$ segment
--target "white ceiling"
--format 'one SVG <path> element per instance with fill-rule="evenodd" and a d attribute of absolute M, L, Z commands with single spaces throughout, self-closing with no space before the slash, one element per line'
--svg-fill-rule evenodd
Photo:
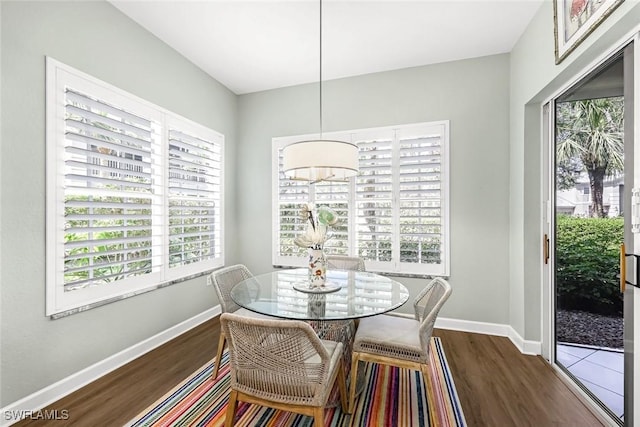
<path fill-rule="evenodd" d="M 319 81 L 319 0 L 264 0 L 152 1 L 111 0 L 112 4 L 234 92 L 240 94 Z M 323 80 L 510 52 L 544 0 L 415 0 L 411 1 L 323 0 Z"/>

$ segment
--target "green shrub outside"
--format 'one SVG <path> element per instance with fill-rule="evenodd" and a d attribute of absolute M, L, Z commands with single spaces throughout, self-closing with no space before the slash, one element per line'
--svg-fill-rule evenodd
<path fill-rule="evenodd" d="M 619 249 L 623 239 L 623 218 L 579 218 L 562 215 L 557 217 L 556 252 L 556 281 L 559 308 L 586 311 L 605 315 L 622 314 L 623 306 L 623 297 L 619 290 Z"/>

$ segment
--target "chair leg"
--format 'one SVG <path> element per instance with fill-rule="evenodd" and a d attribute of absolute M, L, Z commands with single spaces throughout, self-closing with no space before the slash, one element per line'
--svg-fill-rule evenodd
<path fill-rule="evenodd" d="M 432 391 L 432 387 L 431 376 L 429 370 L 429 364 L 421 364 L 421 371 L 425 385 L 425 394 L 427 398 L 427 402 L 429 406 L 434 404 L 432 397 L 433 395 Z M 429 425 L 438 425 L 438 421 L 435 415 L 435 411 L 429 411 Z"/>
<path fill-rule="evenodd" d="M 220 331 L 218 346 L 216 354 L 216 361 L 215 359 L 212 375 L 212 379 L 216 379 L 218 375 L 218 371 L 220 366 L 222 354 L 223 354 L 224 347 L 226 343 L 226 338 L 223 332 L 224 331 Z"/>
<path fill-rule="evenodd" d="M 324 427 L 324 407 L 315 407 L 313 413 L 314 411 L 314 427 Z"/>
<path fill-rule="evenodd" d="M 353 413 L 354 409 L 355 396 L 356 392 L 357 384 L 358 373 L 359 359 L 359 352 L 352 352 L 352 365 L 350 373 L 351 378 L 350 383 L 349 397 L 348 412 L 346 413 Z"/>
<path fill-rule="evenodd" d="M 429 365 L 427 364 L 422 364 L 421 367 L 421 371 L 425 385 L 425 389 L 428 394 L 431 390 L 431 379 L 429 369 Z"/>
<path fill-rule="evenodd" d="M 350 414 L 350 408 L 348 404 L 348 399 L 346 385 L 345 371 L 345 367 L 340 363 L 338 370 L 337 378 L 339 390 L 341 406 L 343 413 Z"/>
<path fill-rule="evenodd" d="M 225 427 L 233 427 L 235 419 L 235 414 L 237 407 L 237 390 L 231 390 L 228 404 L 225 416 Z"/>

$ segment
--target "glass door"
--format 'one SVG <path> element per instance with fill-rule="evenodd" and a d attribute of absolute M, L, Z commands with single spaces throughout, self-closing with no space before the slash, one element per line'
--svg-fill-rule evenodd
<path fill-rule="evenodd" d="M 630 59 L 623 49 L 554 100 L 548 113 L 553 115 L 554 126 L 551 141 L 554 184 L 551 204 L 552 280 L 554 361 L 614 422 L 623 425 L 625 421 L 625 299 L 620 287 L 619 265 L 621 244 L 630 243 L 630 197 L 633 175 L 633 139 L 626 137 L 625 123 L 634 121 L 628 113 L 630 95 L 625 90 Z"/>

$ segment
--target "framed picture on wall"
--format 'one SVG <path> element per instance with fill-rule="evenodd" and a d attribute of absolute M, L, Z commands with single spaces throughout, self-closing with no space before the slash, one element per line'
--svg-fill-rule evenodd
<path fill-rule="evenodd" d="M 558 64 L 580 44 L 589 34 L 621 4 L 625 0 L 553 0 L 554 8 L 555 55 L 556 57 L 556 64 Z"/>

